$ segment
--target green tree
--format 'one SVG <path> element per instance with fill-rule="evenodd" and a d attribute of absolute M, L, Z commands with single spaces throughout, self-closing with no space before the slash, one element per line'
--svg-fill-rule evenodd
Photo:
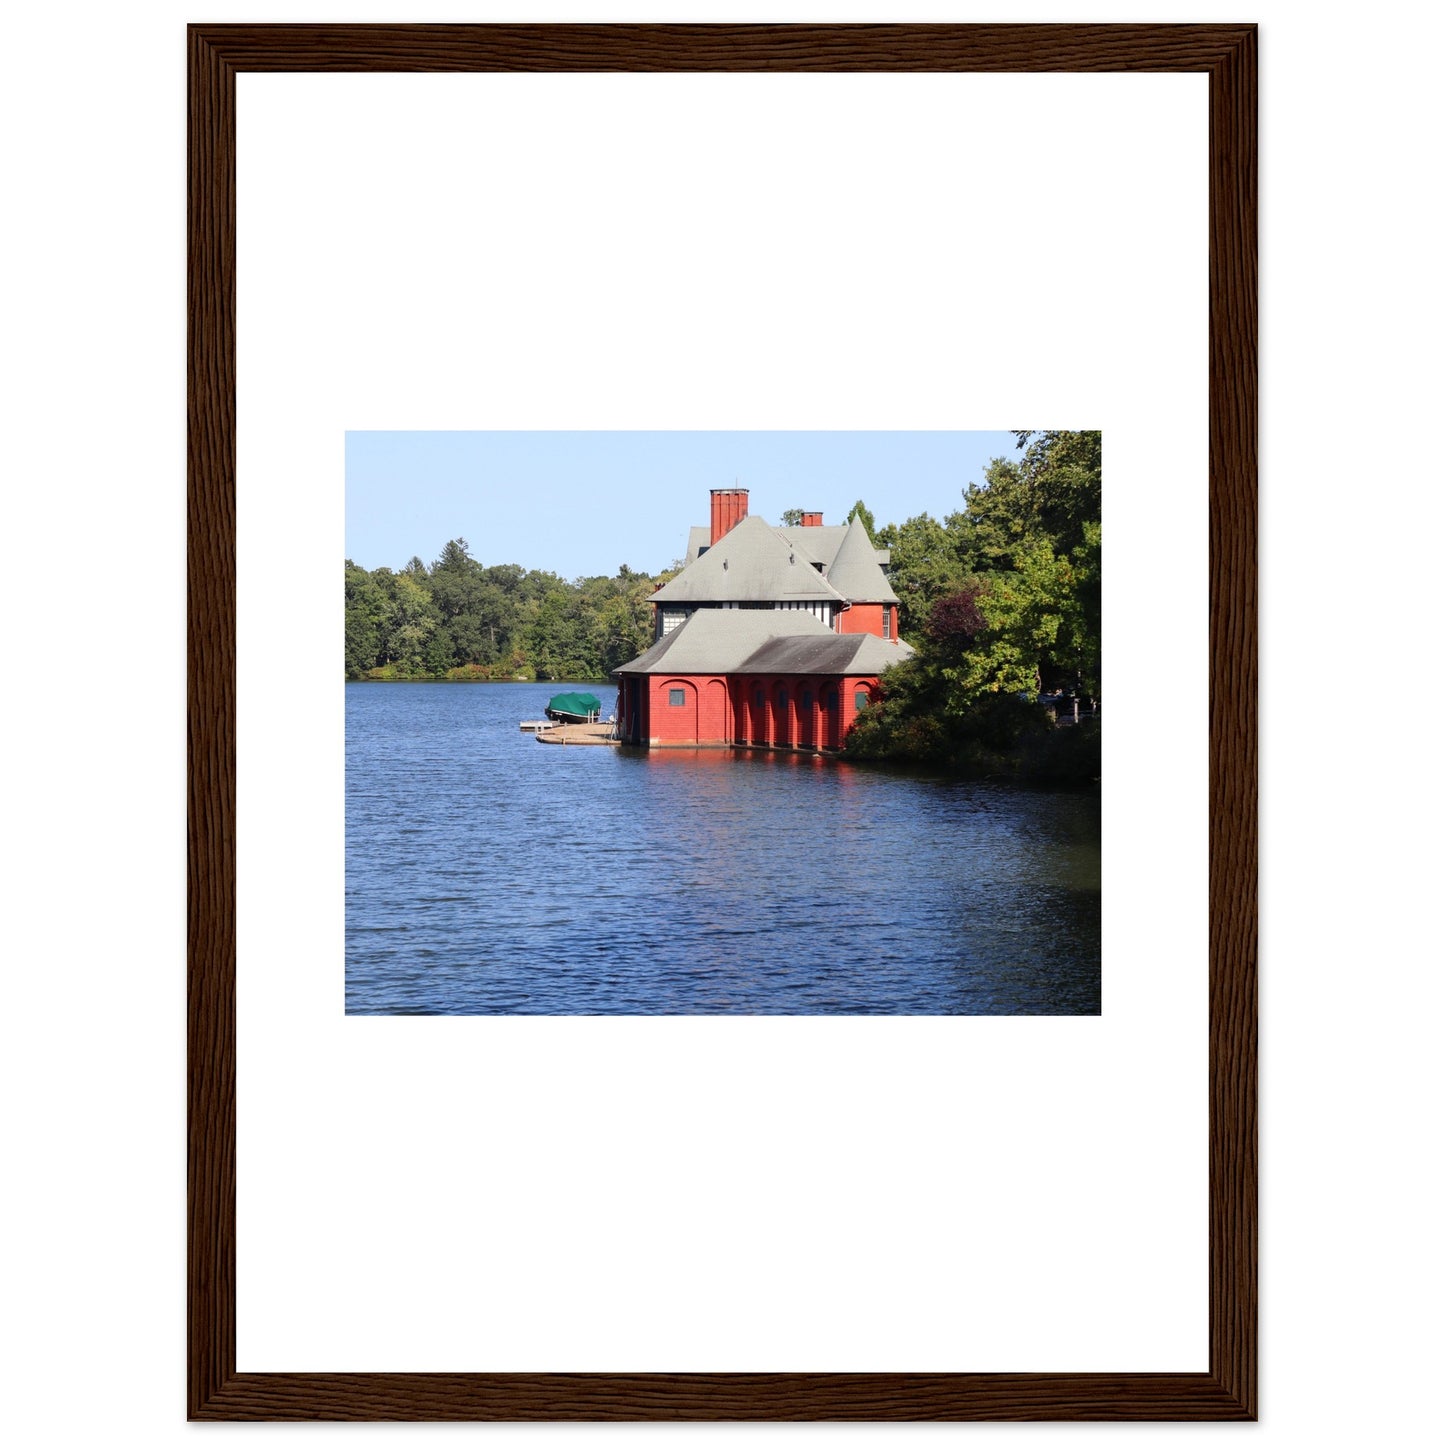
<path fill-rule="evenodd" d="M 430 591 L 444 626 L 437 635 L 447 641 L 448 654 L 442 672 L 458 665 L 490 662 L 497 655 L 491 632 L 484 624 L 483 615 L 488 587 L 481 566 L 471 556 L 465 539 L 457 538 L 448 542 L 430 571 Z M 434 651 L 433 656 L 440 662 L 441 652 Z M 440 646 L 439 640 L 433 639 L 434 650 Z"/>
<path fill-rule="evenodd" d="M 425 585 L 409 572 L 404 572 L 392 578 L 395 609 L 391 628 L 384 645 L 384 661 L 397 664 L 400 669 L 413 674 L 424 673 L 426 669 L 424 657 L 427 645 L 440 620 L 430 593 Z"/>
<path fill-rule="evenodd" d="M 1085 544 L 1085 524 L 1100 522 L 1102 493 L 1102 448 L 1100 432 L 1019 432 L 1022 459 L 995 458 L 987 467 L 984 482 L 965 488 L 965 510 L 959 519 L 966 565 L 977 571 L 1008 570 L 1017 547 L 1042 535 L 1060 552 L 1068 553 Z"/>
<path fill-rule="evenodd" d="M 1039 538 L 1019 549 L 1017 570 L 993 575 L 978 585 L 977 606 L 982 625 L 970 634 L 958 629 L 943 640 L 935 634 L 928 656 L 948 685 L 946 708 L 955 715 L 965 713 L 987 695 L 1037 696 L 1047 677 L 1062 671 L 1078 673 L 1082 628 L 1074 565 L 1070 559 L 1057 556 L 1047 541 Z"/>
<path fill-rule="evenodd" d="M 942 523 L 925 513 L 899 524 L 886 526 L 876 534 L 876 544 L 890 550 L 889 581 L 900 601 L 899 616 L 900 635 L 912 642 L 923 633 L 935 600 L 960 587 L 967 574 L 959 558 L 958 540 Z"/>
<path fill-rule="evenodd" d="M 652 611 L 650 599 L 655 587 L 653 579 L 645 575 L 632 574 L 624 567 L 610 596 L 604 601 L 598 612 L 596 636 L 599 675 L 607 675 L 615 668 L 637 656 L 652 644 Z"/>
<path fill-rule="evenodd" d="M 345 668 L 347 678 L 358 678 L 379 664 L 384 639 L 391 629 L 394 607 L 387 591 L 370 572 L 347 559 L 345 566 Z"/>
<path fill-rule="evenodd" d="M 851 521 L 854 516 L 858 516 L 862 521 L 870 539 L 874 539 L 877 535 L 877 528 L 873 514 L 860 499 L 854 503 L 848 514 L 848 521 Z"/>

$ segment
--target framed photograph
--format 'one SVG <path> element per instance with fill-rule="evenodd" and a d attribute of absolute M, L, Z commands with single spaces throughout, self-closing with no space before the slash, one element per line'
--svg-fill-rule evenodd
<path fill-rule="evenodd" d="M 1253 26 L 192 26 L 189 38 L 189 1418 L 212 1419 L 605 1420 L 1250 1420 L 1256 1418 L 1255 860 L 1256 40 Z"/>

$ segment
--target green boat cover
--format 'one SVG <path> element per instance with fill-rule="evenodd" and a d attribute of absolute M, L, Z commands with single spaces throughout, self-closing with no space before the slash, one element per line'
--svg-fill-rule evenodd
<path fill-rule="evenodd" d="M 599 699 L 590 693 L 572 692 L 556 695 L 550 701 L 546 710 L 547 714 L 563 713 L 575 716 L 586 717 L 600 715 L 601 703 Z"/>

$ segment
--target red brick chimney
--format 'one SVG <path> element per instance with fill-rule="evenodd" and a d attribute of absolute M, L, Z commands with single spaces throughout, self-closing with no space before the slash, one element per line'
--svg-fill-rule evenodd
<path fill-rule="evenodd" d="M 711 532 L 710 545 L 714 545 L 734 526 L 748 515 L 748 489 L 733 488 L 729 489 L 711 489 Z"/>
<path fill-rule="evenodd" d="M 804 511 L 801 515 L 801 525 L 805 527 L 821 527 L 823 524 L 823 513 L 820 511 Z"/>

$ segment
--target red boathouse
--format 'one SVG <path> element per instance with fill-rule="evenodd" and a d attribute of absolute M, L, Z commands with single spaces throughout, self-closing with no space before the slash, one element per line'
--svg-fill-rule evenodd
<path fill-rule="evenodd" d="M 913 653 L 897 636 L 897 600 L 882 569 L 888 554 L 875 548 L 857 517 L 847 526 L 823 527 L 820 513 L 804 513 L 802 527 L 774 528 L 747 513 L 747 491 L 735 488 L 713 491 L 711 527 L 693 529 L 686 568 L 653 596 L 655 642 L 645 653 L 613 672 L 619 684 L 618 724 L 622 741 L 646 747 L 759 746 L 813 750 L 839 749 L 858 711 L 875 695 L 883 671 Z"/>

